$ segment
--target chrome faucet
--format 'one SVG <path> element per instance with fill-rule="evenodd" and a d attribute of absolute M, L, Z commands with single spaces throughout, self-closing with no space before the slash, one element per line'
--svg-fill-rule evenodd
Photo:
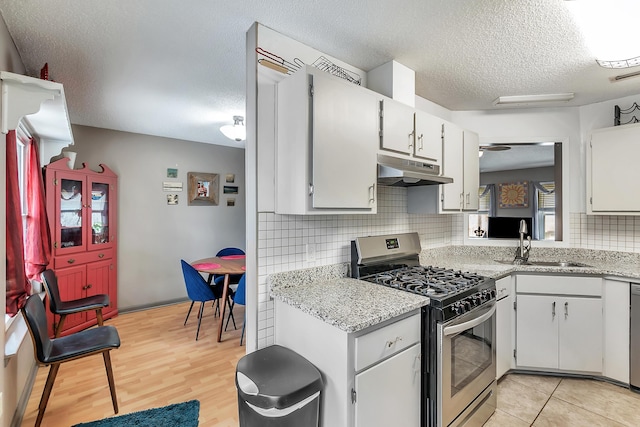
<path fill-rule="evenodd" d="M 524 241 L 524 237 L 528 232 L 528 228 L 525 220 L 524 219 L 520 221 L 519 232 L 519 245 L 516 249 L 516 253 L 514 261 L 515 264 L 523 263 L 528 261 L 528 259 L 531 247 L 531 235 L 527 236 L 528 245 L 525 247 Z"/>

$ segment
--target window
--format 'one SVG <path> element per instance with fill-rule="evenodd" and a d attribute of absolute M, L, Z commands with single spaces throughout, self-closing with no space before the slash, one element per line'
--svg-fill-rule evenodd
<path fill-rule="evenodd" d="M 487 238 L 488 221 L 491 199 L 490 201 L 491 192 L 487 191 L 487 186 L 485 185 L 479 187 L 478 191 L 479 199 L 479 208 L 477 213 L 469 215 L 469 219 L 468 236 L 474 238 Z"/>
<path fill-rule="evenodd" d="M 549 192 L 549 194 L 539 190 L 537 192 L 537 197 L 538 209 L 536 213 L 537 214 L 539 235 L 541 239 L 548 240 L 555 240 L 555 182 L 541 182 L 539 185 Z"/>

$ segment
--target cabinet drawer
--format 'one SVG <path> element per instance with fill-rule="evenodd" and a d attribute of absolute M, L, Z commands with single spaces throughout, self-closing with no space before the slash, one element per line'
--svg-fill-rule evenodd
<path fill-rule="evenodd" d="M 113 258 L 114 252 L 114 248 L 101 250 L 84 253 L 70 254 L 70 255 L 55 257 L 54 260 L 54 269 L 64 268 L 71 266 L 85 264 L 91 262 L 99 261 Z"/>
<path fill-rule="evenodd" d="M 421 317 L 419 313 L 408 318 L 399 321 L 359 337 L 355 338 L 355 370 L 359 371 L 391 355 L 420 341 L 420 334 L 421 328 L 420 321 Z"/>
<path fill-rule="evenodd" d="M 503 298 L 507 297 L 511 294 L 512 290 L 512 284 L 511 275 L 503 278 L 496 280 L 496 299 L 499 300 Z"/>
<path fill-rule="evenodd" d="M 516 279 L 517 293 L 554 294 L 574 295 L 595 296 L 602 296 L 602 279 L 598 277 L 562 276 L 530 275 L 518 275 Z"/>

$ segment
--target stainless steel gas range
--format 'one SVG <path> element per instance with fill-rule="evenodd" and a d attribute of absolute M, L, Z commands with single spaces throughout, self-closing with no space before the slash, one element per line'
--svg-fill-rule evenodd
<path fill-rule="evenodd" d="M 422 426 L 480 426 L 495 412 L 496 402 L 495 316 L 496 289 L 494 280 L 476 274 L 431 266 L 420 266 L 419 257 L 421 249 L 418 233 L 399 234 L 356 238 L 351 245 L 351 277 L 430 297 L 430 305 L 422 309 L 422 403 L 421 412 Z"/>

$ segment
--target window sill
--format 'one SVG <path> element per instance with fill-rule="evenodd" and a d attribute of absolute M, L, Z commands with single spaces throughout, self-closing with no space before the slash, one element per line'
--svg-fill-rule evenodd
<path fill-rule="evenodd" d="M 8 315 L 5 315 L 5 350 L 4 354 L 5 360 L 5 366 L 10 358 L 16 355 L 24 339 L 29 333 L 26 323 L 20 311 L 15 316 L 10 318 Z M 45 296 L 45 292 L 41 292 L 37 294 L 43 300 Z"/>

